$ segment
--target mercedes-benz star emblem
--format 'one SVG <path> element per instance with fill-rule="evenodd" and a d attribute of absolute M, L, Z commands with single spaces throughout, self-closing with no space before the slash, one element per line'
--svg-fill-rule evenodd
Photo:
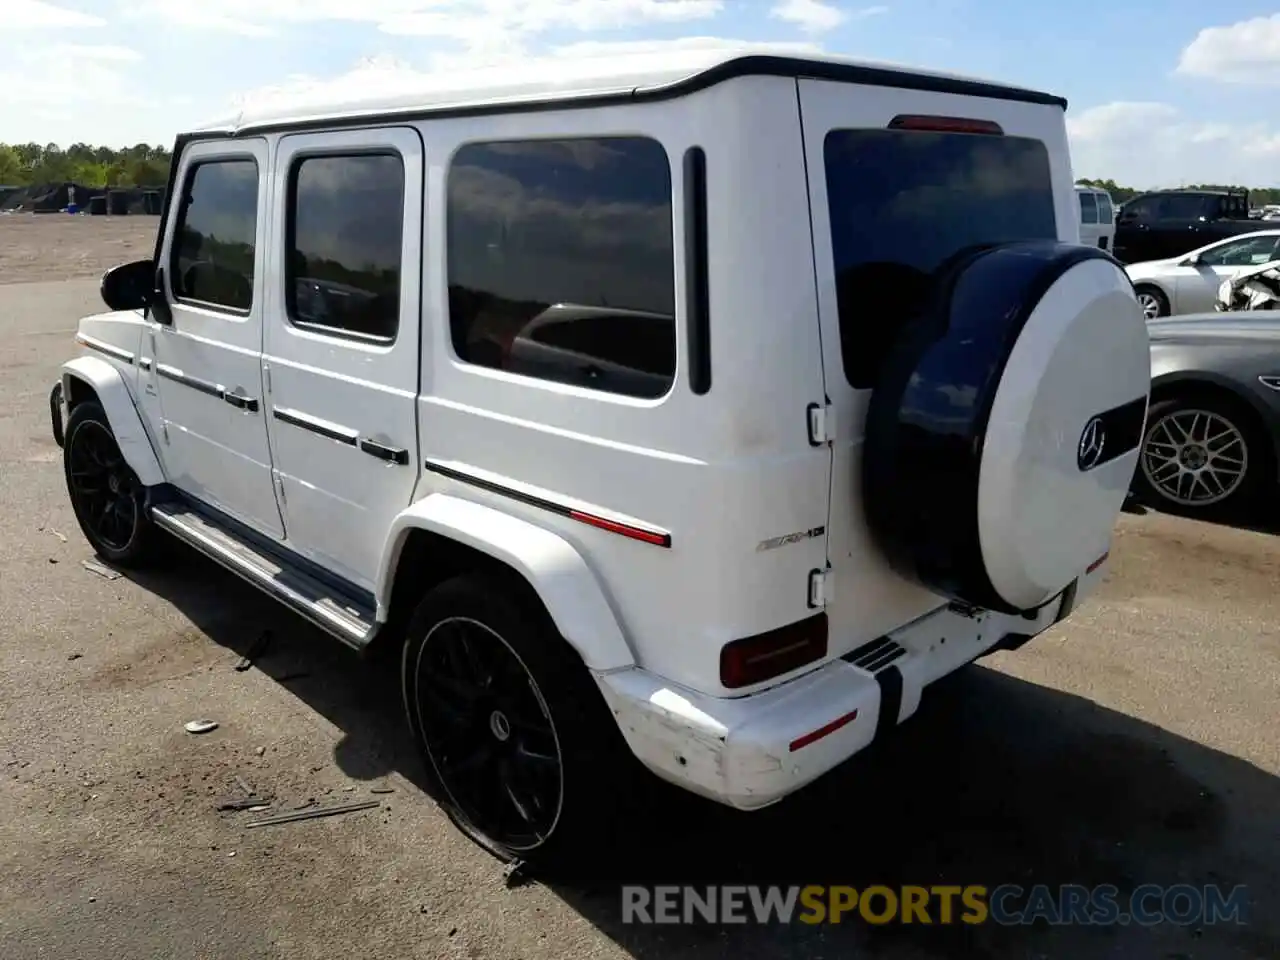
<path fill-rule="evenodd" d="M 1086 424 L 1079 441 L 1077 455 L 1078 468 L 1082 471 L 1087 471 L 1098 465 L 1102 458 L 1106 440 L 1105 428 L 1100 417 L 1094 417 Z"/>

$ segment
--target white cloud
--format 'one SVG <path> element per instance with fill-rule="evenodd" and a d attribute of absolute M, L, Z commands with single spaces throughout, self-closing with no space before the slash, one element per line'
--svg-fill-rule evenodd
<path fill-rule="evenodd" d="M 1280 127 L 1261 123 L 1238 125 L 1191 120 L 1170 104 L 1157 102 L 1112 102 L 1068 115 L 1067 123 L 1075 177 L 1110 178 L 1123 185 L 1146 189 L 1204 182 L 1265 186 L 1280 183 Z"/>
<path fill-rule="evenodd" d="M 847 14 L 834 5 L 818 0 L 783 0 L 769 12 L 772 17 L 786 21 L 808 32 L 816 33 L 833 29 L 845 21 Z"/>
<path fill-rule="evenodd" d="M 1211 27 L 1201 30 L 1180 55 L 1177 73 L 1232 83 L 1253 84 L 1280 84 L 1280 13 L 1242 21 L 1226 26 Z"/>
<path fill-rule="evenodd" d="M 92 28 L 105 26 L 107 21 L 102 18 L 59 6 L 39 0 L 5 0 L 3 12 L 3 26 L 6 31 L 17 29 L 41 29 Z"/>
<path fill-rule="evenodd" d="M 822 50 L 821 45 L 815 42 L 798 41 L 785 43 L 746 41 L 715 37 L 685 37 L 671 40 L 597 41 L 582 41 L 553 48 L 550 53 L 556 57 L 572 56 L 597 57 L 635 55 L 661 52 L 665 50 L 688 50 L 715 49 L 749 51 L 756 50 L 785 50 L 797 53 L 816 53 Z"/>
<path fill-rule="evenodd" d="M 888 6 L 873 6 L 851 11 L 843 9 L 825 0 L 780 0 L 770 11 L 770 16 L 790 23 L 809 33 L 818 33 L 829 31 L 846 22 L 853 20 L 860 20 L 888 12 Z"/>
<path fill-rule="evenodd" d="M 132 0 L 133 12 L 188 27 L 196 26 L 248 36 L 266 36 L 295 23 L 341 21 L 372 24 L 389 34 L 446 38 L 482 48 L 491 46 L 494 36 L 521 37 L 555 28 L 591 31 L 622 28 L 644 23 L 682 23 L 713 17 L 723 9 L 724 0 L 221 0 L 215 13 L 192 0 Z"/>

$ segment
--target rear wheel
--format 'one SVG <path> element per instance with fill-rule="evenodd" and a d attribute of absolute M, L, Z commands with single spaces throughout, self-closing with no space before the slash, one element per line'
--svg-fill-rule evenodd
<path fill-rule="evenodd" d="M 1143 497 L 1154 505 L 1186 513 L 1225 515 L 1252 507 L 1273 468 L 1264 437 L 1256 428 L 1248 410 L 1239 402 L 1216 396 L 1190 396 L 1157 402 L 1149 411 L 1136 483 Z"/>
<path fill-rule="evenodd" d="M 1149 285 L 1136 285 L 1135 290 L 1136 297 L 1145 319 L 1151 320 L 1170 315 L 1170 306 L 1168 298 L 1159 288 Z"/>
<path fill-rule="evenodd" d="M 79 526 L 94 550 L 104 559 L 123 566 L 142 564 L 154 555 L 156 544 L 155 530 L 146 511 L 146 489 L 124 459 L 103 409 L 97 402 L 82 402 L 75 407 L 68 420 L 63 445 L 64 469 L 69 495 Z"/>
<path fill-rule="evenodd" d="M 619 779 L 626 748 L 601 696 L 580 660 L 557 633 L 545 614 L 504 585 L 464 576 L 439 585 L 421 602 L 410 623 L 401 669 L 407 717 L 444 810 L 464 833 L 501 859 L 563 865 L 607 833 L 623 787 Z"/>

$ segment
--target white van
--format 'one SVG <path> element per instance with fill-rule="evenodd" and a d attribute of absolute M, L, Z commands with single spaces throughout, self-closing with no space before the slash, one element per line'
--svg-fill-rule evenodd
<path fill-rule="evenodd" d="M 402 661 L 405 713 L 447 810 L 471 837 L 504 857 L 555 858 L 597 843 L 599 822 L 625 799 L 628 764 L 734 808 L 760 809 L 809 783 L 911 718 L 933 682 L 993 650 L 1015 648 L 1069 615 L 1104 575 L 1114 524 L 1134 472 L 1148 401 L 1150 349 L 1131 283 L 1106 253 L 1079 244 L 1062 100 L 1048 94 L 981 81 L 837 59 L 714 51 L 525 64 L 320 102 L 249 103 L 238 115 L 179 137 L 154 257 L 111 270 L 102 283 L 109 312 L 85 318 L 50 399 L 72 504 L 88 542 L 114 564 L 148 563 L 161 533 L 186 541 L 357 651 L 392 644 Z"/>
<path fill-rule="evenodd" d="M 1078 185 L 1075 187 L 1079 206 L 1080 242 L 1109 251 L 1114 249 L 1115 225 L 1116 215 L 1109 192 L 1100 188 Z"/>

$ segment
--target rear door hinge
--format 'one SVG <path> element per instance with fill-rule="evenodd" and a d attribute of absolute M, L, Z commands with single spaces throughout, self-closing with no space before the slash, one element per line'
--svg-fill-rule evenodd
<path fill-rule="evenodd" d="M 813 446 L 819 446 L 833 442 L 834 436 L 834 410 L 830 402 L 824 404 L 810 403 L 807 408 L 807 423 L 809 443 Z"/>
<path fill-rule="evenodd" d="M 815 569 L 810 572 L 808 580 L 808 593 L 807 602 L 810 609 L 826 607 L 831 576 L 831 568 L 822 569 Z"/>

